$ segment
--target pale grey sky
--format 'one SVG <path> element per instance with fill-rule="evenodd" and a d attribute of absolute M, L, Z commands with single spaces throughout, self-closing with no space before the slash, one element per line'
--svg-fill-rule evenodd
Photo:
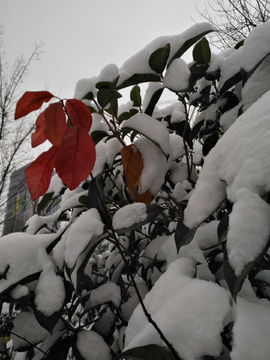
<path fill-rule="evenodd" d="M 26 58 L 31 55 L 33 43 L 43 40 L 45 44 L 40 59 L 32 64 L 29 75 L 22 84 L 20 89 L 22 93 L 27 90 L 34 91 L 46 89 L 62 97 L 73 97 L 76 82 L 82 78 L 88 78 L 99 74 L 101 69 L 109 63 L 114 63 L 120 67 L 124 61 L 140 50 L 152 40 L 163 35 L 179 34 L 197 22 L 205 21 L 196 10 L 195 5 L 203 12 L 205 1 L 197 0 L 41 0 L 0 0 L 0 23 L 5 31 L 3 37 L 7 62 L 12 63 L 15 57 L 23 54 Z"/>

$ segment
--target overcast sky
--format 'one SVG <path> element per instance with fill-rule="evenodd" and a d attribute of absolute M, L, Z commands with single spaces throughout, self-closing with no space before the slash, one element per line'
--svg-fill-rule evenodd
<path fill-rule="evenodd" d="M 0 0 L 0 23 L 3 27 L 4 33 L 3 37 L 6 54 L 6 60 L 11 64 L 17 56 L 22 55 L 26 58 L 30 56 L 35 42 L 44 41 L 43 51 L 39 60 L 32 63 L 30 73 L 21 85 L 20 91 L 34 91 L 46 89 L 61 97 L 73 97 L 76 82 L 82 78 L 87 78 L 98 75 L 103 67 L 111 62 L 120 67 L 124 61 L 140 50 L 151 41 L 159 36 L 179 34 L 195 23 L 205 21 L 198 13 L 195 6 L 200 10 L 204 11 L 204 1 L 188 0 L 41 0 Z"/>

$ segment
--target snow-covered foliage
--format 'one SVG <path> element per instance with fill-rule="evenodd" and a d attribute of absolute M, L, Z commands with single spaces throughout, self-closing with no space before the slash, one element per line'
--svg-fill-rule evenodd
<path fill-rule="evenodd" d="M 93 113 L 92 137 L 96 145 L 96 163 L 89 177 L 75 190 L 68 190 L 58 176 L 53 177 L 49 190 L 40 202 L 39 213 L 28 219 L 26 232 L 8 235 L 0 239 L 0 294 L 2 303 L 16 306 L 18 312 L 7 348 L 8 355 L 16 353 L 15 358 L 43 359 L 70 358 L 82 359 L 149 358 L 194 360 L 203 359 L 230 360 L 269 360 L 270 304 L 270 179 L 270 120 L 269 23 L 257 26 L 243 45 L 221 54 L 213 54 L 205 36 L 214 29 L 208 24 L 196 24 L 181 35 L 159 37 L 128 60 L 120 68 L 110 63 L 95 77 L 77 82 L 74 97 L 85 102 Z M 61 198 L 60 209 L 51 216 L 40 216 L 43 207 L 47 206 L 49 200 Z M 159 108 L 158 103 L 165 89 L 178 101 L 167 107 Z M 193 45 L 193 62 L 188 64 L 180 57 Z M 120 105 L 121 89 L 130 87 L 130 99 Z M 144 100 L 138 84 L 148 82 Z"/>

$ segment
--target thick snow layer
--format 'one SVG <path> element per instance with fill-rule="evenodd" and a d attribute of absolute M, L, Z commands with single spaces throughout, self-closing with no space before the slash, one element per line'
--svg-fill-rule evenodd
<path fill-rule="evenodd" d="M 257 26 L 251 33 L 247 38 L 243 47 L 242 68 L 247 72 L 251 71 L 257 64 L 260 61 L 267 55 L 269 54 L 270 50 L 270 40 L 269 36 L 270 28 L 270 22 L 268 21 L 264 23 Z"/>
<path fill-rule="evenodd" d="M 24 233 L 13 233 L 8 235 L 7 235 L 0 238 L 0 273 L 3 274 L 6 272 L 6 276 L 0 280 L 0 292 L 1 292 L 27 276 L 42 270 L 44 262 L 49 258 L 44 248 L 40 247 L 35 240 L 35 235 L 32 235 Z"/>
<path fill-rule="evenodd" d="M 170 141 L 172 149 L 172 161 L 173 161 L 183 156 L 185 153 L 183 138 L 180 136 L 176 134 L 170 134 Z"/>
<path fill-rule="evenodd" d="M 158 144 L 164 153 L 165 155 L 169 155 L 171 148 L 170 149 L 169 133 L 164 124 L 160 122 L 154 118 L 147 115 L 143 113 L 139 113 L 124 121 L 121 126 L 123 128 L 130 128 L 137 131 Z"/>
<path fill-rule="evenodd" d="M 205 160 L 204 166 L 201 172 L 194 191 L 190 198 L 187 208 L 185 210 L 184 222 L 187 227 L 192 228 L 196 227 L 203 221 L 213 212 L 214 212 L 226 196 L 226 183 L 220 180 L 220 177 L 217 172 L 216 167 L 214 163 L 210 157 L 206 157 Z M 195 207 L 197 209 L 194 211 Z"/>
<path fill-rule="evenodd" d="M 111 302 L 113 303 L 115 307 L 119 307 L 121 302 L 121 298 L 120 287 L 114 283 L 112 282 L 108 282 L 91 291 L 90 298 L 85 305 L 84 309 L 85 311 L 98 305 L 104 304 L 110 301 Z"/>
<path fill-rule="evenodd" d="M 169 61 L 181 47 L 186 41 L 204 32 L 214 30 L 212 26 L 208 23 L 199 23 L 201 24 L 196 24 L 181 34 L 177 35 L 167 36 L 163 36 L 158 38 L 154 40 L 150 43 L 144 48 L 125 62 L 119 70 L 120 77 L 118 81 L 118 85 L 122 83 L 127 79 L 133 75 L 137 73 L 141 74 L 146 73 L 156 73 L 150 67 L 148 61 L 151 54 L 156 50 L 167 45 L 169 43 L 171 48 L 170 51 Z"/>
<path fill-rule="evenodd" d="M 105 164 L 107 160 L 106 151 L 106 143 L 102 142 L 99 142 L 96 146 L 96 159 L 94 167 L 92 171 L 92 176 L 94 177 L 98 175 L 99 174 L 101 174 L 104 168 Z"/>
<path fill-rule="evenodd" d="M 155 92 L 161 89 L 163 89 L 163 86 L 161 82 L 149 82 L 148 86 L 145 92 L 145 94 L 143 100 L 143 102 L 142 107 L 145 111 L 150 102 L 152 97 Z M 161 116 L 162 118 L 162 115 Z"/>
<path fill-rule="evenodd" d="M 241 47 L 237 50 L 236 50 L 228 57 L 226 59 L 221 65 L 221 76 L 219 81 L 218 90 L 220 90 L 223 86 L 227 80 L 231 78 L 239 72 L 241 68 L 242 55 L 242 51 L 243 47 Z"/>
<path fill-rule="evenodd" d="M 115 214 L 112 221 L 113 228 L 116 230 L 125 229 L 123 228 L 128 228 L 136 223 L 139 223 L 143 221 L 147 218 L 147 208 L 145 203 L 134 203 L 125 206 L 118 210 Z"/>
<path fill-rule="evenodd" d="M 225 195 L 225 188 L 229 200 L 235 204 L 230 217 L 230 225 L 228 234 L 229 244 L 229 260 L 233 265 L 238 274 L 248 262 L 260 254 L 267 242 L 269 234 L 269 222 L 265 218 L 269 211 L 269 205 L 259 198 L 270 190 L 270 169 L 268 160 L 270 156 L 269 140 L 270 134 L 269 120 L 270 106 L 270 92 L 267 92 L 236 120 L 205 159 L 205 164 L 185 212 L 184 221 L 187 226 L 192 228 L 197 226 L 215 210 Z M 245 232 L 240 231 L 245 225 Z M 238 250 L 241 246 L 242 252 Z M 251 244 L 247 247 L 247 242 Z"/>
<path fill-rule="evenodd" d="M 223 329 L 223 322 L 230 309 L 229 293 L 224 289 L 213 283 L 191 278 L 195 269 L 193 261 L 187 258 L 181 258 L 170 264 L 167 271 L 159 278 L 152 289 L 146 296 L 144 300 L 145 305 L 149 312 L 168 340 L 175 348 L 182 359 L 187 360 L 198 358 L 207 355 L 218 356 L 222 350 L 222 343 L 220 334 Z M 162 345 L 160 338 L 153 326 L 147 320 L 139 304 L 134 311 L 126 330 L 126 349 L 151 343 Z"/>
<path fill-rule="evenodd" d="M 93 331 L 80 330 L 77 335 L 76 347 L 83 359 L 88 360 L 111 360 L 112 356 L 111 355 L 110 348 L 103 339 L 100 335 Z"/>
<path fill-rule="evenodd" d="M 12 333 L 11 337 L 13 341 L 15 351 L 20 348 L 29 347 L 29 342 L 34 345 L 38 344 L 42 341 L 48 336 L 49 336 L 49 332 L 39 325 L 36 319 L 34 314 L 30 312 L 21 312 L 14 320 L 14 326 L 12 330 L 13 335 Z M 13 334 L 19 334 L 22 337 L 19 337 Z"/>
<path fill-rule="evenodd" d="M 99 236 L 103 233 L 104 225 L 97 210 L 94 208 L 92 208 L 83 213 L 81 216 L 79 216 L 75 223 L 71 225 L 71 228 L 68 234 L 66 244 L 65 258 L 67 265 L 71 268 L 74 266 L 78 257 L 85 249 L 93 237 L 94 236 Z M 77 235 L 80 234 L 80 236 Z"/>
<path fill-rule="evenodd" d="M 112 138 L 106 142 L 106 155 L 109 168 L 111 169 L 113 165 L 113 163 L 117 154 L 120 154 L 120 151 L 123 146 L 122 145 L 117 138 Z"/>
<path fill-rule="evenodd" d="M 85 95 L 89 92 L 92 92 L 94 96 L 96 96 L 97 90 L 95 86 L 97 82 L 97 78 L 96 76 L 88 79 L 83 79 L 79 80 L 76 84 L 74 96 L 75 99 L 82 100 Z"/>
<path fill-rule="evenodd" d="M 166 72 L 163 83 L 164 87 L 165 87 L 173 91 L 178 92 L 186 91 L 189 87 L 190 83 L 190 71 L 185 61 L 180 58 L 177 58 L 172 62 L 170 66 Z"/>
<path fill-rule="evenodd" d="M 230 354 L 231 360 L 251 360 L 258 359 L 265 360 L 270 359 L 270 344 L 269 340 L 270 326 L 270 316 L 269 307 L 252 302 L 249 302 L 238 297 L 236 311 L 236 320 L 233 329 L 233 348 Z"/>
<path fill-rule="evenodd" d="M 61 190 L 64 186 L 63 182 L 60 178 L 57 173 L 52 176 L 50 184 L 48 189 L 46 193 L 52 193 L 53 191 L 54 195 L 52 196 L 58 196 Z"/>
<path fill-rule="evenodd" d="M 164 182 L 165 176 L 171 165 L 171 157 L 167 160 L 160 148 L 151 141 L 143 137 L 135 141 L 135 145 L 139 150 L 142 156 L 144 166 L 142 172 L 140 180 L 141 184 L 141 189 L 139 193 L 140 194 L 144 193 L 145 191 L 149 190 L 153 196 L 156 196 Z"/>
<path fill-rule="evenodd" d="M 37 310 L 41 312 L 46 316 L 50 316 L 54 313 L 60 311 L 64 303 L 66 294 L 63 279 L 61 276 L 56 275 L 53 263 L 51 261 L 47 261 L 43 266 L 43 270 L 39 278 L 35 292 L 35 303 Z"/>
<path fill-rule="evenodd" d="M 259 195 L 246 189 L 242 189 L 238 191 L 238 197 L 237 202 L 233 205 L 233 210 L 229 218 L 229 230 L 227 238 L 227 249 L 229 261 L 235 271 L 235 275 L 240 275 L 245 265 L 255 260 L 258 255 L 263 251 L 268 241 L 270 232 L 270 205 L 263 200 Z"/>

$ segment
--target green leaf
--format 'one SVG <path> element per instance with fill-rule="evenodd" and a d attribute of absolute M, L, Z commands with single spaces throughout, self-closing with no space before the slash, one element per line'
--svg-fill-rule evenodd
<path fill-rule="evenodd" d="M 94 107 L 90 106 L 87 106 L 91 112 L 92 113 L 96 113 L 97 111 Z"/>
<path fill-rule="evenodd" d="M 217 229 L 218 236 L 219 242 L 222 242 L 226 240 L 229 226 L 229 212 L 225 213 L 220 222 Z"/>
<path fill-rule="evenodd" d="M 266 253 L 270 245 L 270 237 L 266 245 L 263 250 L 255 259 L 255 260 L 247 264 L 239 276 L 236 276 L 234 271 L 229 262 L 227 251 L 226 247 L 225 246 L 224 252 L 223 269 L 225 281 L 226 281 L 232 296 L 235 302 L 236 302 L 237 293 L 241 290 L 244 281 L 246 277 L 252 269 L 263 257 Z"/>
<path fill-rule="evenodd" d="M 152 116 L 154 109 L 160 98 L 163 92 L 164 88 L 161 88 L 154 92 L 154 93 L 151 98 L 151 99 L 148 104 L 147 107 L 144 112 L 148 115 L 151 116 Z"/>
<path fill-rule="evenodd" d="M 61 317 L 62 313 L 62 309 L 61 309 L 58 311 L 53 313 L 52 315 L 48 316 L 39 311 L 37 308 L 34 308 L 34 313 L 37 320 L 40 325 L 44 328 L 51 334 L 52 334 L 54 328 L 57 323 Z"/>
<path fill-rule="evenodd" d="M 47 355 L 46 354 L 44 358 L 43 356 L 43 360 L 66 360 L 70 348 L 72 344 L 73 338 L 73 336 L 70 336 L 62 338 L 55 343 L 53 345 L 50 349 Z"/>
<path fill-rule="evenodd" d="M 132 89 L 130 93 L 130 100 L 133 101 L 133 106 L 138 107 L 142 106 L 141 105 L 141 101 L 140 88 L 138 85 L 135 85 Z"/>
<path fill-rule="evenodd" d="M 191 38 L 186 41 L 185 42 L 178 50 L 173 56 L 169 62 L 167 66 L 168 67 L 170 66 L 173 60 L 182 56 L 186 51 L 187 50 L 194 44 L 203 37 L 214 30 L 209 30 L 202 32 L 202 33 L 195 36 L 196 37 Z"/>
<path fill-rule="evenodd" d="M 205 79 L 211 81 L 218 80 L 220 77 L 220 69 L 217 70 L 209 72 L 206 72 L 205 75 Z"/>
<path fill-rule="evenodd" d="M 232 87 L 242 80 L 242 78 L 241 71 L 238 72 L 233 75 L 233 76 L 226 80 L 219 92 L 220 94 L 221 95 L 231 88 Z"/>
<path fill-rule="evenodd" d="M 209 64 L 209 63 L 211 59 L 211 53 L 209 45 L 209 43 L 206 38 L 203 38 L 201 41 L 196 44 L 193 50 L 193 59 L 199 64 Z"/>
<path fill-rule="evenodd" d="M 191 129 L 189 123 L 186 121 L 182 121 L 178 123 L 176 122 L 171 124 L 174 129 L 176 130 L 177 134 L 181 136 L 191 149 L 193 148 L 193 144 L 191 138 Z"/>
<path fill-rule="evenodd" d="M 114 100 L 118 99 L 119 98 L 123 96 L 117 91 L 113 89 L 102 88 L 98 91 L 97 96 L 97 98 L 98 102 L 102 108 L 105 108 L 106 106 L 107 105 Z"/>
<path fill-rule="evenodd" d="M 151 69 L 155 71 L 156 73 L 160 74 L 164 71 L 170 52 L 170 44 L 168 43 L 163 47 L 156 50 L 151 54 L 149 58 L 149 62 L 148 62 Z"/>
<path fill-rule="evenodd" d="M 95 144 L 95 145 L 99 143 L 102 139 L 109 136 L 109 134 L 107 132 L 99 130 L 98 130 L 91 132 L 91 136 Z"/>
<path fill-rule="evenodd" d="M 194 236 L 197 229 L 198 228 L 190 229 L 186 226 L 185 226 L 183 222 L 178 222 L 176 229 L 175 236 L 175 242 L 176 244 L 177 252 L 179 252 L 180 248 L 190 243 L 192 240 Z"/>
<path fill-rule="evenodd" d="M 150 73 L 142 74 L 140 74 L 136 73 L 115 88 L 118 90 L 119 90 L 126 87 L 142 83 L 147 82 L 156 82 L 161 81 L 161 79 L 159 75 Z"/>
<path fill-rule="evenodd" d="M 106 205 L 101 177 L 102 176 L 98 175 L 96 177 L 92 179 L 89 185 L 87 200 L 86 202 L 87 204 L 88 209 L 95 208 L 98 210 L 102 220 L 108 229 L 112 228 L 111 222 Z"/>
<path fill-rule="evenodd" d="M 171 352 L 160 346 L 153 344 L 149 345 L 134 348 L 127 350 L 123 352 L 119 355 L 114 358 L 114 360 L 119 359 L 141 360 L 173 360 L 175 359 Z"/>
<path fill-rule="evenodd" d="M 192 84 L 194 84 L 198 81 L 197 80 L 205 76 L 206 70 L 208 69 L 208 65 L 204 64 L 202 64 L 202 65 L 195 62 L 191 67 L 190 69 L 191 75 L 191 80 Z"/>
<path fill-rule="evenodd" d="M 119 78 L 119 76 L 117 76 L 114 80 L 110 82 L 111 81 L 101 81 L 97 83 L 96 83 L 95 87 L 98 89 L 106 88 L 109 89 L 115 89 L 115 87 Z"/>
<path fill-rule="evenodd" d="M 146 224 L 155 220 L 156 218 L 164 209 L 156 205 L 152 204 L 145 204 L 146 206 L 146 215 L 147 215 L 145 219 L 141 221 L 137 222 L 135 222 L 131 225 L 125 228 L 118 229 L 114 229 L 117 233 L 122 234 L 127 233 L 125 232 L 136 230 L 142 226 Z M 127 206 L 137 205 L 135 202 L 134 204 L 129 205 Z M 125 208 L 120 209 L 121 210 Z"/>
<path fill-rule="evenodd" d="M 51 193 L 46 193 L 42 198 L 40 202 L 38 204 L 37 209 L 38 215 L 41 215 L 42 210 L 44 210 L 51 200 L 54 194 L 54 192 L 49 192 Z"/>
<path fill-rule="evenodd" d="M 94 96 L 92 92 L 91 91 L 89 92 L 85 95 L 84 96 L 82 100 L 93 100 L 94 98 Z"/>
<path fill-rule="evenodd" d="M 212 149 L 215 146 L 219 139 L 219 136 L 217 132 L 215 132 L 208 136 L 204 142 L 202 150 L 204 156 L 206 156 Z"/>

